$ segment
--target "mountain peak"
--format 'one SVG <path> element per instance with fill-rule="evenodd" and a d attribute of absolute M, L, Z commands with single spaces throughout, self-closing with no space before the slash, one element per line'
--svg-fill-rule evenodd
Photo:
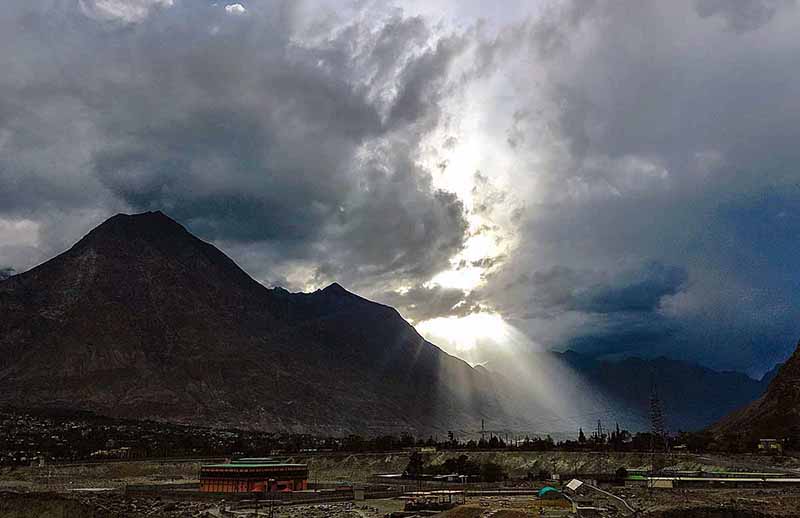
<path fill-rule="evenodd" d="M 322 290 L 323 293 L 335 295 L 353 295 L 338 283 L 334 282 Z"/>
<path fill-rule="evenodd" d="M 128 214 L 120 213 L 111 217 L 95 228 L 80 241 L 78 245 L 94 244 L 107 241 L 131 241 L 135 240 L 156 241 L 172 240 L 183 237 L 190 238 L 191 234 L 181 225 L 161 211 L 150 211 L 136 214 Z"/>
<path fill-rule="evenodd" d="M 100 229 L 106 227 L 119 227 L 128 229 L 151 230 L 175 230 L 179 229 L 185 232 L 185 228 L 174 220 L 161 211 L 158 210 L 132 214 L 119 213 L 113 216 L 96 228 Z"/>

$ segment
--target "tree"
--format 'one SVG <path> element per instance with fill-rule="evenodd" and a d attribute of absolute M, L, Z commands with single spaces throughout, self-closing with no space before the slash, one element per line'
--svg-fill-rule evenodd
<path fill-rule="evenodd" d="M 586 437 L 582 429 L 583 428 L 579 428 L 578 442 L 582 444 L 586 442 Z"/>
<path fill-rule="evenodd" d="M 505 444 L 503 440 L 496 436 L 492 436 L 488 442 L 488 447 L 491 449 L 505 448 Z"/>
<path fill-rule="evenodd" d="M 422 475 L 424 471 L 424 462 L 422 456 L 418 452 L 414 452 L 409 456 L 409 461 L 404 472 L 405 476 L 410 478 L 415 479 Z"/>
<path fill-rule="evenodd" d="M 504 480 L 508 477 L 507 476 L 502 467 L 498 464 L 491 462 L 487 462 L 482 464 L 480 473 L 482 482 L 496 482 Z"/>
<path fill-rule="evenodd" d="M 455 474 L 470 476 L 479 475 L 481 471 L 481 467 L 476 463 L 470 460 L 467 455 L 462 454 L 457 458 L 449 458 L 441 465 L 435 467 L 438 474 L 446 474 L 457 473 Z"/>
<path fill-rule="evenodd" d="M 415 440 L 413 436 L 406 432 L 404 432 L 401 434 L 399 446 L 402 447 L 410 447 L 414 446 L 415 442 Z"/>

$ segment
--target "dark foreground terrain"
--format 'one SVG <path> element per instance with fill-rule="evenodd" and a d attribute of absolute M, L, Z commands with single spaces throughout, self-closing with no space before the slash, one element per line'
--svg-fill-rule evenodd
<path fill-rule="evenodd" d="M 2 469 L 0 473 L 0 518 L 154 517 L 254 516 L 239 499 L 214 495 L 203 497 L 191 495 L 125 493 L 126 486 L 188 484 L 197 482 L 200 461 L 151 461 L 141 461 L 90 463 Z M 575 516 L 570 509 L 538 499 L 535 491 L 545 485 L 560 486 L 569 476 L 589 477 L 591 473 L 612 472 L 623 466 L 633 470 L 646 470 L 652 467 L 653 455 L 637 453 L 549 452 L 437 452 L 425 454 L 426 465 L 439 465 L 456 455 L 466 455 L 474 462 L 493 462 L 502 467 L 510 480 L 492 486 L 480 485 L 470 486 L 465 505 L 440 515 L 449 518 L 508 518 L 539 516 L 539 509 L 545 508 L 545 516 Z M 615 486 L 605 488 L 622 499 L 643 517 L 662 518 L 682 517 L 715 518 L 800 517 L 800 488 L 678 489 L 653 489 Z M 293 456 L 291 461 L 308 463 L 311 481 L 321 484 L 340 485 L 367 483 L 378 473 L 396 473 L 403 470 L 409 459 L 408 452 L 356 454 L 340 452 L 333 454 L 310 454 Z M 780 472 L 792 476 L 800 470 L 800 461 L 791 457 L 771 457 L 752 455 L 686 455 L 672 456 L 670 468 L 679 470 Z M 272 516 L 285 518 L 379 518 L 402 508 L 403 502 L 397 499 L 356 502 L 320 502 L 280 507 Z M 595 505 L 606 509 L 600 516 L 633 516 L 617 500 L 599 493 L 589 492 L 584 496 Z M 531 472 L 537 473 L 548 469 L 563 474 L 562 481 L 526 480 Z M 413 482 L 404 491 L 417 489 Z"/>
<path fill-rule="evenodd" d="M 637 490 L 628 488 L 612 492 L 624 498 L 639 514 L 630 513 L 621 505 L 612 505 L 607 501 L 602 501 L 603 509 L 599 516 L 613 517 L 636 516 L 645 518 L 800 518 L 800 491 L 730 490 L 695 490 L 689 491 L 667 490 Z M 245 504 L 232 504 L 223 500 L 205 501 L 174 501 L 150 498 L 127 497 L 117 494 L 81 495 L 68 495 L 52 493 L 0 493 L 0 518 L 137 518 L 149 516 L 172 518 L 235 516 L 255 516 Z M 591 514 L 576 514 L 567 502 L 553 502 L 530 495 L 510 494 L 506 496 L 468 496 L 464 505 L 436 515 L 442 518 L 521 518 L 537 516 L 561 517 L 592 516 Z M 263 505 L 258 516 L 271 516 L 275 518 L 381 518 L 403 509 L 403 503 L 399 498 L 361 502 L 335 502 L 286 506 L 270 509 Z"/>

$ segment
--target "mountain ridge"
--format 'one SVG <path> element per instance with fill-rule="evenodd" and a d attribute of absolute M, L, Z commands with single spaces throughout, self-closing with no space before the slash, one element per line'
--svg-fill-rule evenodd
<path fill-rule="evenodd" d="M 114 216 L 94 229 L 67 251 L 33 269 L 0 282 L 0 312 L 7 316 L 0 323 L 0 383 L 4 389 L 0 402 L 32 406 L 61 405 L 120 417 L 151 418 L 224 426 L 241 425 L 279 430 L 308 429 L 345 432 L 372 429 L 438 430 L 451 426 L 473 427 L 482 417 L 510 423 L 491 379 L 424 340 L 394 309 L 368 301 L 335 284 L 311 294 L 295 294 L 262 286 L 214 246 L 199 239 L 161 212 Z"/>
<path fill-rule="evenodd" d="M 673 432 L 704 429 L 729 413 L 763 394 L 768 382 L 756 380 L 743 373 L 735 371 L 719 371 L 687 361 L 661 357 L 649 359 L 634 357 L 610 360 L 586 355 L 570 350 L 563 351 L 549 353 L 552 358 L 563 363 L 599 398 L 599 403 L 608 407 L 624 408 L 628 417 L 627 425 L 638 422 L 638 429 L 646 430 L 649 425 L 650 399 L 655 391 L 662 404 L 668 428 Z M 534 356 L 530 363 L 538 363 L 543 360 Z"/>
<path fill-rule="evenodd" d="M 792 356 L 777 369 L 764 394 L 756 400 L 724 417 L 710 428 L 712 432 L 722 435 L 727 434 L 763 438 L 791 439 L 795 443 L 800 435 L 800 341 Z"/>
<path fill-rule="evenodd" d="M 666 409 L 680 428 L 705 427 L 729 411 L 760 395 L 760 385 L 739 373 L 715 373 L 685 361 L 664 359 L 604 362 L 569 351 L 530 361 L 543 366 L 539 377 L 515 376 L 513 371 L 474 368 L 424 339 L 395 309 L 354 294 L 336 282 L 310 293 L 292 293 L 280 287 L 267 288 L 252 278 L 221 250 L 197 237 L 159 210 L 135 215 L 116 214 L 90 231 L 67 251 L 0 284 L 0 403 L 88 410 L 115 417 L 160 419 L 184 423 L 326 433 L 476 430 L 482 418 L 493 423 L 493 427 L 536 431 L 538 423 L 554 423 L 558 402 L 549 401 L 551 391 L 568 400 L 584 399 L 583 411 L 566 410 L 566 415 L 612 409 L 633 428 L 645 426 L 650 383 L 642 373 L 659 368 L 692 390 L 664 394 Z M 554 390 L 565 378 L 576 385 Z M 700 400 L 694 408 L 683 403 L 694 398 Z M 514 356 L 512 364 L 526 361 Z"/>

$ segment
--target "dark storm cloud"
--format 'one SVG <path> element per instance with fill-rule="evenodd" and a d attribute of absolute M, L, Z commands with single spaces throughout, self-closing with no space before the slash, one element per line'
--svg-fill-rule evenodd
<path fill-rule="evenodd" d="M 455 87 L 448 79 L 450 65 L 468 45 L 461 37 L 437 33 L 422 19 L 380 10 L 365 12 L 363 21 L 338 20 L 328 12 L 312 18 L 305 4 L 274 1 L 255 4 L 235 17 L 220 6 L 149 0 L 15 3 L 3 13 L 5 79 L 0 80 L 0 128 L 4 153 L 0 157 L 0 178 L 7 187 L 0 194 L 0 216 L 47 218 L 48 206 L 67 212 L 95 206 L 106 212 L 162 209 L 202 236 L 240 247 L 269 245 L 274 260 L 285 263 L 294 259 L 315 261 L 320 282 L 386 274 L 423 278 L 444 267 L 461 246 L 466 227 L 462 203 L 451 194 L 435 189 L 416 159 L 421 139 L 438 123 L 440 98 Z M 278 274 L 262 263 L 250 271 L 266 279 Z"/>
<path fill-rule="evenodd" d="M 800 79 L 797 5 L 790 0 L 562 1 L 488 35 L 479 23 L 453 32 L 379 2 L 329 12 L 315 2 L 248 2 L 243 13 L 226 12 L 223 4 L 161 0 L 6 1 L 0 15 L 0 224 L 8 237 L 0 246 L 0 266 L 22 270 L 62 249 L 116 211 L 163 209 L 205 238 L 215 240 L 259 280 L 296 287 L 335 280 L 398 308 L 411 320 L 495 310 L 539 344 L 554 348 L 573 347 L 598 354 L 665 354 L 758 373 L 784 357 L 800 333 L 800 281 L 798 265 L 800 186 Z M 485 282 L 468 293 L 425 283 L 449 265 L 469 237 L 483 232 L 512 247 L 493 256 L 464 259 L 459 266 L 483 267 Z M 435 188 L 450 173 L 475 189 L 456 194 Z M 483 153 L 481 164 L 451 165 Z"/>
<path fill-rule="evenodd" d="M 696 7 L 698 14 L 702 17 L 718 16 L 724 19 L 728 26 L 734 31 L 745 31 L 757 29 L 770 21 L 779 10 L 794 6 L 795 0 L 696 0 Z"/>
<path fill-rule="evenodd" d="M 555 348 L 573 347 L 600 354 L 666 354 L 700 361 L 719 367 L 760 371 L 785 357 L 796 341 L 800 311 L 797 241 L 800 225 L 794 214 L 800 200 L 800 155 L 795 144 L 800 138 L 800 117 L 793 107 L 800 90 L 800 70 L 791 64 L 798 51 L 798 11 L 793 2 L 619 2 L 571 3 L 516 32 L 531 47 L 524 52 L 544 56 L 535 72 L 516 69 L 517 82 L 533 86 L 518 90 L 518 100 L 506 107 L 508 148 L 523 161 L 535 156 L 527 172 L 516 177 L 516 185 L 531 185 L 519 234 L 520 244 L 500 271 L 494 272 L 476 297 L 488 302 L 538 341 Z"/>
<path fill-rule="evenodd" d="M 613 322 L 613 326 L 603 327 L 594 325 L 586 329 L 581 333 L 566 342 L 566 348 L 586 354 L 602 357 L 624 356 L 628 354 L 637 356 L 658 354 L 667 342 L 673 347 L 687 344 L 678 341 L 676 331 L 669 321 L 662 319 L 656 321 L 636 319 L 622 319 Z"/>
<path fill-rule="evenodd" d="M 663 297 L 676 294 L 682 289 L 688 279 L 684 270 L 656 263 L 645 266 L 641 271 L 623 273 L 613 278 L 596 279 L 605 275 L 595 272 L 578 272 L 563 268 L 555 268 L 548 271 L 537 271 L 529 281 L 534 289 L 535 298 L 532 305 L 542 307 L 555 306 L 564 310 L 603 314 L 646 312 L 656 312 Z"/>

